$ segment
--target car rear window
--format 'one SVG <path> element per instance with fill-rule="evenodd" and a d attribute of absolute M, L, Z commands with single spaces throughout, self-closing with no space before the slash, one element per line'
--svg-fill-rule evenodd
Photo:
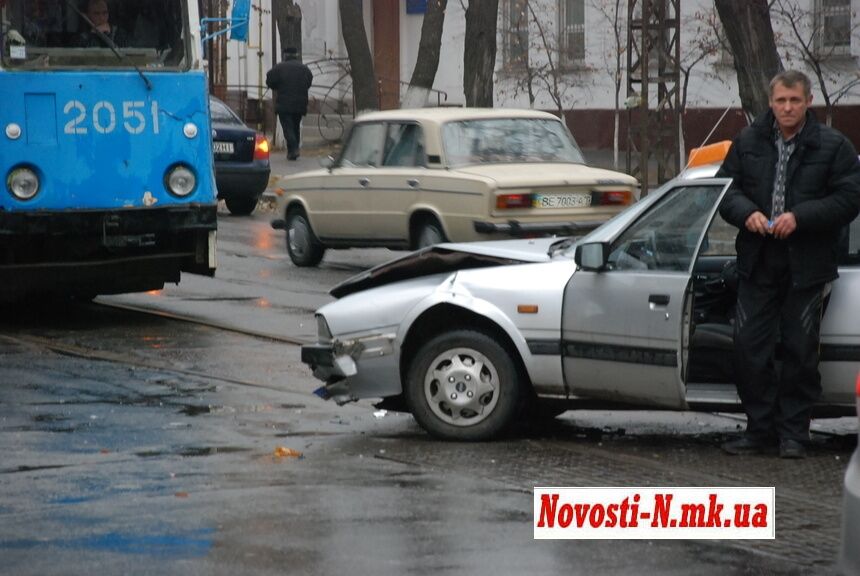
<path fill-rule="evenodd" d="M 214 99 L 210 99 L 210 113 L 212 122 L 222 124 L 230 124 L 242 126 L 245 124 L 222 102 Z"/>
<path fill-rule="evenodd" d="M 495 118 L 449 122 L 444 125 L 442 131 L 443 145 L 448 165 L 459 165 L 489 163 L 533 162 L 562 162 L 585 163 L 582 153 L 570 133 L 560 121 L 540 118 Z"/>

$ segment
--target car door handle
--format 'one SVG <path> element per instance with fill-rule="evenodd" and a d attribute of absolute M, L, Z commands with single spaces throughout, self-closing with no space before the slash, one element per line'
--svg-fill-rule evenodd
<path fill-rule="evenodd" d="M 417 188 L 420 186 L 420 182 L 418 179 L 410 178 L 412 179 L 407 179 L 407 184 L 412 188 Z"/>
<path fill-rule="evenodd" d="M 363 177 L 358 179 L 358 182 L 360 186 L 365 187 L 369 186 L 370 182 L 369 178 Z"/>
<path fill-rule="evenodd" d="M 649 304 L 656 306 L 667 306 L 670 300 L 670 296 L 663 294 L 651 294 L 649 297 Z"/>

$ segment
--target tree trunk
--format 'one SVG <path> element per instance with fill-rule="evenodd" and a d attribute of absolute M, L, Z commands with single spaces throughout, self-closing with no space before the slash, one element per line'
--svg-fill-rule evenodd
<path fill-rule="evenodd" d="M 427 103 L 427 99 L 434 82 L 438 67 L 441 47 L 441 41 L 447 0 L 427 0 L 427 10 L 424 16 L 417 60 L 402 107 L 424 107 Z"/>
<path fill-rule="evenodd" d="M 465 15 L 466 20 L 464 58 L 464 92 L 467 106 L 484 107 L 493 107 L 493 75 L 495 66 L 498 8 L 499 0 L 470 0 Z"/>
<path fill-rule="evenodd" d="M 767 0 L 715 0 L 715 5 L 732 52 L 737 75 L 742 106 L 748 116 L 754 117 L 768 109 L 769 93 L 769 81 L 778 73 L 784 69 L 777 50 Z"/>
<path fill-rule="evenodd" d="M 339 0 L 339 5 L 342 33 L 347 51 L 353 85 L 353 92 L 355 100 L 356 112 L 367 110 L 375 110 L 379 108 L 379 101 L 374 70 L 374 65 L 369 46 L 365 27 L 361 0 Z"/>
<path fill-rule="evenodd" d="M 282 51 L 289 47 L 295 47 L 298 53 L 298 59 L 302 62 L 302 37 L 301 33 L 302 19 L 302 11 L 300 6 L 294 4 L 293 0 L 274 0 L 273 9 L 277 25 L 281 49 Z M 273 62 L 282 60 L 282 58 L 274 59 L 277 55 L 273 55 Z"/>

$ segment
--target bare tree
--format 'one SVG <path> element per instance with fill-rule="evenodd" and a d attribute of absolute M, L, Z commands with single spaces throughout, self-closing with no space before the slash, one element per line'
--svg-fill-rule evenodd
<path fill-rule="evenodd" d="M 504 31 L 512 36 L 523 41 L 526 37 L 524 54 L 511 56 L 512 60 L 508 62 L 514 96 L 524 92 L 528 95 L 530 107 L 534 107 L 538 94 L 545 92 L 560 118 L 564 118 L 564 111 L 572 106 L 571 92 L 577 85 L 577 74 L 562 65 L 563 50 L 560 32 L 552 26 L 557 22 L 556 13 L 551 0 L 531 0 L 520 2 L 522 14 L 511 14 L 511 19 L 507 24 L 510 29 Z M 537 33 L 533 35 L 521 33 L 523 28 Z"/>
<path fill-rule="evenodd" d="M 740 98 L 744 110 L 748 117 L 753 117 L 768 109 L 769 82 L 775 74 L 784 69 L 777 50 L 767 0 L 715 0 L 715 5 L 733 54 L 738 81 Z"/>
<path fill-rule="evenodd" d="M 689 90 L 689 82 L 693 71 L 701 62 L 718 55 L 723 51 L 729 49 L 723 34 L 718 15 L 712 7 L 710 10 L 696 11 L 690 17 L 683 20 L 682 25 L 685 30 L 691 31 L 690 41 L 682 50 L 682 56 L 679 64 L 681 80 L 681 87 L 679 112 L 682 118 L 679 128 L 679 157 L 683 159 L 686 148 L 686 139 L 683 118 L 687 107 Z M 722 79 L 713 72 L 707 75 L 710 82 L 718 82 Z"/>
<path fill-rule="evenodd" d="M 426 12 L 424 16 L 417 60 L 403 104 L 404 107 L 420 107 L 426 105 L 427 99 L 434 82 L 438 67 L 440 53 L 444 19 L 447 6 L 447 0 L 428 0 Z"/>
<path fill-rule="evenodd" d="M 620 130 L 621 106 L 621 93 L 624 75 L 624 58 L 627 50 L 626 39 L 623 27 L 627 23 L 622 21 L 622 11 L 626 12 L 626 0 L 593 0 L 592 5 L 600 14 L 603 20 L 609 25 L 611 32 L 611 47 L 606 55 L 608 62 L 607 69 L 613 82 L 614 96 L 614 110 L 613 115 L 614 119 L 613 138 L 613 166 L 615 170 L 619 168 Z"/>
<path fill-rule="evenodd" d="M 299 60 L 302 60 L 302 37 L 301 33 L 302 21 L 302 11 L 300 6 L 294 4 L 294 0 L 275 0 L 273 3 L 273 15 L 276 22 L 279 36 L 280 44 L 283 49 L 290 47 L 296 48 Z"/>
<path fill-rule="evenodd" d="M 339 0 L 339 7 L 342 32 L 349 60 L 356 106 L 356 111 L 379 109 L 379 102 L 372 56 L 370 51 L 363 17 L 362 0 Z"/>
<path fill-rule="evenodd" d="M 824 101 L 826 125 L 832 125 L 833 108 L 839 100 L 859 85 L 860 81 L 853 59 L 846 60 L 836 44 L 826 42 L 826 32 L 823 20 L 813 11 L 803 9 L 796 0 L 777 0 L 772 8 L 776 17 L 782 19 L 791 29 L 791 40 L 786 43 L 785 57 L 789 62 L 795 57 L 793 53 L 799 53 L 799 59 L 811 69 L 816 80 Z M 847 30 L 849 42 L 857 27 L 854 25 Z"/>
<path fill-rule="evenodd" d="M 538 32 L 539 43 L 538 47 L 543 53 L 544 58 L 535 75 L 536 80 L 541 83 L 555 105 L 559 118 L 564 119 L 564 111 L 565 97 L 569 87 L 566 80 L 564 72 L 559 65 L 561 50 L 559 37 L 547 29 L 535 12 L 532 2 L 528 2 L 527 7 L 531 20 Z"/>
<path fill-rule="evenodd" d="M 467 106 L 493 107 L 493 77 L 495 65 L 497 42 L 496 37 L 499 0 L 470 0 L 465 12 L 464 78 L 463 84 Z M 342 4 L 346 0 L 340 0 Z"/>

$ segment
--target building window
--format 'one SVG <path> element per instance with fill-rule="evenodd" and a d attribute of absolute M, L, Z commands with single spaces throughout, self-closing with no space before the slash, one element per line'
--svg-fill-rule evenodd
<path fill-rule="evenodd" d="M 850 54 L 852 20 L 851 15 L 851 0 L 816 0 L 816 7 L 815 11 L 817 46 L 819 53 L 825 55 L 835 54 L 844 55 Z"/>
<path fill-rule="evenodd" d="M 585 11 L 584 0 L 559 0 L 559 22 L 560 28 L 559 32 L 561 59 L 562 66 L 569 66 L 581 64 L 585 61 Z"/>
<path fill-rule="evenodd" d="M 529 41 L 528 25 L 529 17 L 528 0 L 506 0 L 503 23 L 504 27 L 504 46 L 505 66 L 519 67 L 528 65 Z"/>

